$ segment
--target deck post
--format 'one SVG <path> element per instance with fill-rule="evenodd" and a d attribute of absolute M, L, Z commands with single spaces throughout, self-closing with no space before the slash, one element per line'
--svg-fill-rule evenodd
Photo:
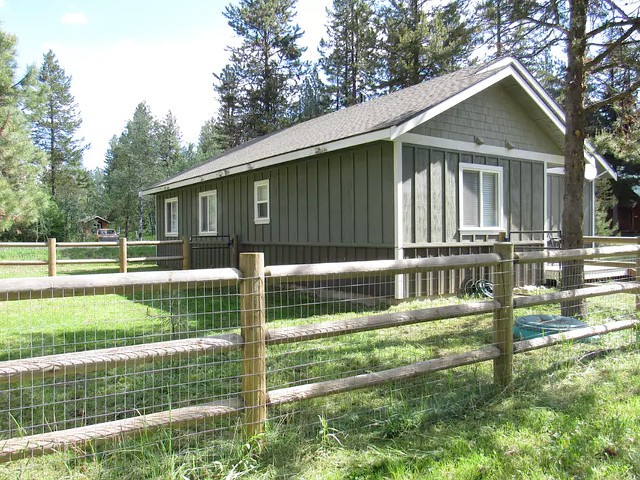
<path fill-rule="evenodd" d="M 48 238 L 48 276 L 56 276 L 57 272 L 57 259 L 56 242 L 56 238 Z"/>
<path fill-rule="evenodd" d="M 266 365 L 266 339 L 264 255 L 261 251 L 257 253 L 243 253 L 239 255 L 239 265 L 242 276 L 240 283 L 241 313 L 241 332 L 243 339 L 242 379 L 242 389 L 245 407 L 244 428 L 247 439 L 256 439 L 264 430 L 267 410 Z"/>
<path fill-rule="evenodd" d="M 191 267 L 191 251 L 189 237 L 182 237 L 182 270 L 189 270 Z"/>
<path fill-rule="evenodd" d="M 494 362 L 494 381 L 496 385 L 506 386 L 512 381 L 513 369 L 513 292 L 514 268 L 513 264 L 514 252 L 514 244 L 509 242 L 496 242 L 493 251 L 501 257 L 501 261 L 496 268 L 494 279 L 494 298 L 501 306 L 494 311 L 493 326 L 494 342 L 496 347 L 500 350 L 501 354 Z"/>
<path fill-rule="evenodd" d="M 120 270 L 119 268 L 120 273 L 127 273 L 127 238 L 122 236 L 119 240 L 119 262 Z"/>

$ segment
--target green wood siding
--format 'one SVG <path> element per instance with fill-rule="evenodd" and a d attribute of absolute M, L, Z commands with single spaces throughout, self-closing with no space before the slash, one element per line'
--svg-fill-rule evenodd
<path fill-rule="evenodd" d="M 393 177 L 393 144 L 389 142 L 377 142 L 359 147 L 315 156 L 295 162 L 215 180 L 161 193 L 156 196 L 159 212 L 163 212 L 165 198 L 178 197 L 180 237 L 198 234 L 198 192 L 217 189 L 218 207 L 218 235 L 239 235 L 243 251 L 265 251 L 267 264 L 366 259 L 393 258 L 394 226 L 393 203 L 394 188 Z M 270 222 L 264 225 L 254 224 L 254 181 L 269 179 Z M 164 239 L 164 215 L 158 217 L 158 238 Z M 196 257 L 194 267 L 209 266 L 197 264 Z"/>
<path fill-rule="evenodd" d="M 403 148 L 403 215 L 404 237 L 405 243 L 431 243 L 454 242 L 479 238 L 477 234 L 461 235 L 459 228 L 459 166 L 460 162 L 503 167 L 503 224 L 509 233 L 519 231 L 543 230 L 545 218 L 544 209 L 544 164 L 537 162 L 492 157 L 405 144 Z M 523 234 L 522 240 L 541 239 L 541 235 Z"/>

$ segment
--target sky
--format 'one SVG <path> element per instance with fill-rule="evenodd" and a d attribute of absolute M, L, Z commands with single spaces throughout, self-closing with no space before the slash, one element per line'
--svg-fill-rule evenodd
<path fill-rule="evenodd" d="M 229 0 L 53 0 L 0 0 L 0 24 L 2 29 L 18 36 L 18 61 L 21 69 L 33 64 L 39 67 L 46 52 L 51 48 L 68 76 L 72 76 L 71 89 L 83 122 L 78 134 L 91 146 L 84 154 L 84 167 L 91 169 L 102 167 L 110 138 L 121 133 L 139 102 L 146 101 L 155 117 L 161 119 L 171 110 L 182 130 L 183 142 L 197 143 L 200 127 L 217 112 L 217 102 L 213 88 L 214 72 L 219 73 L 229 59 L 225 46 L 238 41 L 222 13 Z M 325 32 L 326 8 L 331 4 L 331 0 L 298 0 L 296 21 L 305 32 L 301 44 L 307 47 L 304 58 L 312 60 L 317 59 L 317 45 Z"/>

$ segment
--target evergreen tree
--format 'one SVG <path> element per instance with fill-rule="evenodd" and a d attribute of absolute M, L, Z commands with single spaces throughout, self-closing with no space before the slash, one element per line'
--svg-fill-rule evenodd
<path fill-rule="evenodd" d="M 160 172 L 158 166 L 157 132 L 158 126 L 146 103 L 142 102 L 137 106 L 132 119 L 128 122 L 124 131 L 119 138 L 112 138 L 106 158 L 107 164 L 105 174 L 106 187 L 113 215 L 124 228 L 127 237 L 137 217 L 138 221 L 138 235 L 142 235 L 145 218 L 153 217 L 148 212 L 154 208 L 151 200 L 139 197 L 138 193 L 144 188 L 164 178 L 164 172 Z"/>
<path fill-rule="evenodd" d="M 182 171 L 185 165 L 182 156 L 182 136 L 175 116 L 169 111 L 163 120 L 157 126 L 156 148 L 158 165 L 154 172 L 159 173 L 158 180 L 166 178 Z"/>
<path fill-rule="evenodd" d="M 67 76 L 64 70 L 59 64 L 53 52 L 49 50 L 44 56 L 43 63 L 38 73 L 40 95 L 43 100 L 42 105 L 34 110 L 32 134 L 36 145 L 46 154 L 48 166 L 47 179 L 53 198 L 57 196 L 60 177 L 67 176 L 72 178 L 61 181 L 68 184 L 77 175 L 82 175 L 82 168 L 81 164 L 84 147 L 81 139 L 75 138 L 77 131 L 81 124 L 81 119 L 70 91 L 71 77 Z"/>
<path fill-rule="evenodd" d="M 219 75 L 214 75 L 218 83 L 214 83 L 214 87 L 220 104 L 216 123 L 216 133 L 220 147 L 223 151 L 232 148 L 249 139 L 243 129 L 243 123 L 242 119 L 243 115 L 242 107 L 243 103 L 243 93 L 240 88 L 240 83 L 238 71 L 238 66 L 234 64 L 227 64 Z"/>
<path fill-rule="evenodd" d="M 427 11 L 425 7 L 426 0 L 390 0 L 389 4 L 381 8 L 379 15 L 379 29 L 387 39 L 381 45 L 383 62 L 382 77 L 379 82 L 380 87 L 393 91 L 451 72 L 467 65 L 477 42 L 476 30 L 462 14 L 468 6 L 466 1 L 456 0 L 434 7 Z"/>
<path fill-rule="evenodd" d="M 255 138 L 286 126 L 290 111 L 292 100 L 302 69 L 301 55 L 305 49 L 297 44 L 303 33 L 299 27 L 293 24 L 295 0 L 241 0 L 237 6 L 231 4 L 226 7 L 224 14 L 234 31 L 243 41 L 236 47 L 230 47 L 231 59 L 241 94 L 241 130 L 245 138 Z"/>
<path fill-rule="evenodd" d="M 38 179 L 42 168 L 42 156 L 32 143 L 23 109 L 28 98 L 32 93 L 33 76 L 32 68 L 23 79 L 17 77 L 16 53 L 15 49 L 16 37 L 0 30 L 0 232 L 7 230 L 17 223 L 28 224 L 37 220 L 47 203 L 47 198 Z"/>
<path fill-rule="evenodd" d="M 314 64 L 305 77 L 302 84 L 299 98 L 293 119 L 293 124 L 314 118 L 330 111 L 331 101 L 327 87 L 320 77 L 318 70 L 318 65 Z"/>
<path fill-rule="evenodd" d="M 328 11 L 329 21 L 327 28 L 327 38 L 320 41 L 320 64 L 328 80 L 332 101 L 333 108 L 337 110 L 341 108 L 362 102 L 376 94 L 376 75 L 378 67 L 377 52 L 377 34 L 374 23 L 375 14 L 372 0 L 333 0 L 333 9 Z"/>
<path fill-rule="evenodd" d="M 216 122 L 214 118 L 211 118 L 204 123 L 200 130 L 197 149 L 197 157 L 203 160 L 205 160 L 215 156 L 221 153 L 222 149 L 220 145 L 220 133 L 219 131 L 220 127 Z"/>

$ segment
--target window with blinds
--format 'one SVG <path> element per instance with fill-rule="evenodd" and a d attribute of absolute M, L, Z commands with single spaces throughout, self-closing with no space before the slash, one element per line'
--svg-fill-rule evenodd
<path fill-rule="evenodd" d="M 460 163 L 461 188 L 460 197 L 461 219 L 461 228 L 466 229 L 472 228 L 481 229 L 499 229 L 501 225 L 502 211 L 502 168 L 496 166 L 469 164 Z"/>
<path fill-rule="evenodd" d="M 211 191 L 203 192 L 199 193 L 199 233 L 212 235 L 217 234 L 217 193 L 216 189 Z"/>

